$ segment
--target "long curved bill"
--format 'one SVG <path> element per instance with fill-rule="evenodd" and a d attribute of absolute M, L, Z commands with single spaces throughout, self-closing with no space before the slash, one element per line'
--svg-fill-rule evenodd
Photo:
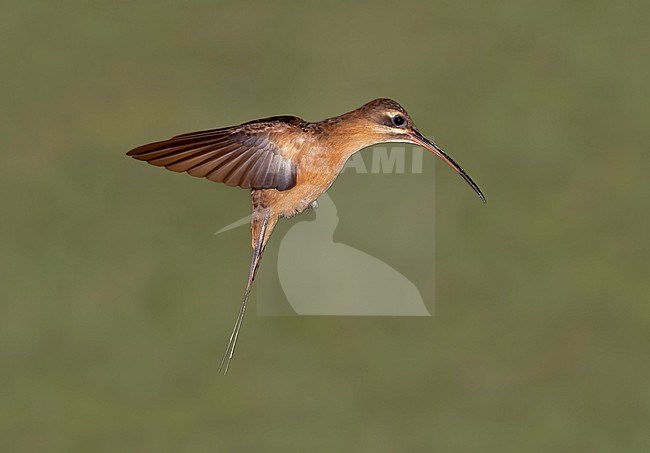
<path fill-rule="evenodd" d="M 431 151 L 439 157 L 465 179 L 465 180 L 478 195 L 483 202 L 486 202 L 486 199 L 478 186 L 465 171 L 465 170 L 435 144 L 425 137 L 418 131 L 413 131 L 412 135 L 415 142 L 419 145 Z"/>

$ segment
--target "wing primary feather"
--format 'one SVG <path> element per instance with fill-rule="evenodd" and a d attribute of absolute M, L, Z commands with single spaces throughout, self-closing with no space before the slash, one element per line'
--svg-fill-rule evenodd
<path fill-rule="evenodd" d="M 181 162 L 194 157 L 218 151 L 223 144 L 220 143 L 202 146 L 198 148 L 192 148 L 179 152 L 173 152 L 148 160 L 149 163 L 159 166 L 165 166 Z"/>
<path fill-rule="evenodd" d="M 254 152 L 246 154 L 244 159 L 237 163 L 223 179 L 223 182 L 227 185 L 232 186 L 236 186 L 238 185 L 243 188 L 249 188 L 250 186 L 246 187 L 246 185 L 243 179 L 248 169 L 254 162 L 254 156 L 258 153 L 255 150 Z"/>
<path fill-rule="evenodd" d="M 219 167 L 232 159 L 238 155 L 241 151 L 241 145 L 240 145 L 225 153 L 221 154 L 217 157 L 213 159 L 209 159 L 196 165 L 187 171 L 190 175 L 200 177 L 206 177 L 213 171 Z M 222 182 L 220 181 L 214 181 L 217 182 Z"/>
<path fill-rule="evenodd" d="M 149 155 L 153 153 L 159 152 L 178 147 L 196 147 L 201 145 L 223 141 L 227 141 L 228 137 L 225 135 L 218 135 L 220 136 L 184 138 L 179 139 L 175 137 L 170 139 L 152 143 L 138 147 L 128 152 L 127 155 L 135 157 Z"/>
<path fill-rule="evenodd" d="M 242 175 L 241 178 L 242 187 L 251 188 L 252 184 L 252 177 L 256 172 L 257 166 L 259 162 L 260 157 L 265 151 L 257 149 L 251 156 L 250 159 L 250 163 Z"/>
<path fill-rule="evenodd" d="M 246 150 L 245 150 L 225 161 L 220 165 L 204 176 L 212 181 L 216 181 L 226 183 L 227 176 L 238 166 L 242 159 L 245 159 L 247 154 Z"/>
<path fill-rule="evenodd" d="M 222 152 L 218 145 L 216 145 L 194 154 L 183 158 L 166 164 L 165 167 L 170 170 L 178 172 L 185 172 L 205 162 L 212 160 Z"/>

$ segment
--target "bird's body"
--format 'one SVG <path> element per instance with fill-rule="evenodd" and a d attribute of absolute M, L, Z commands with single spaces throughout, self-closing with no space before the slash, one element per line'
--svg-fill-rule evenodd
<path fill-rule="evenodd" d="M 294 116 L 279 116 L 261 119 L 235 126 L 183 134 L 164 141 L 152 143 L 134 149 L 127 154 L 154 165 L 233 186 L 251 189 L 252 208 L 251 229 L 253 256 L 247 285 L 241 308 L 222 363 L 227 371 L 239 332 L 252 282 L 265 247 L 278 220 L 283 217 L 291 217 L 314 205 L 318 197 L 328 190 L 340 173 L 349 157 L 361 149 L 381 142 L 405 142 L 423 146 L 436 154 L 459 173 L 485 201 L 478 187 L 458 164 L 418 132 L 405 110 L 397 103 L 389 99 L 377 99 L 349 113 L 317 122 L 308 122 Z"/>
<path fill-rule="evenodd" d="M 340 173 L 349 157 L 355 152 L 365 146 L 357 147 L 357 143 L 339 143 L 337 130 L 331 126 L 327 128 L 327 132 L 323 133 L 323 126 L 319 123 L 306 123 L 302 129 L 286 137 L 285 149 L 290 150 L 291 160 L 296 163 L 299 170 L 296 176 L 296 184 L 292 188 L 285 190 L 268 189 L 252 190 L 251 194 L 254 214 L 257 211 L 260 215 L 267 210 L 271 213 L 269 222 L 271 226 L 265 237 L 264 246 L 270 235 L 273 227 L 279 218 L 288 218 L 301 213 L 311 206 L 322 194 L 328 190 Z M 252 238 L 256 237 L 256 227 L 253 221 L 252 232 Z M 338 151 L 334 153 L 330 151 L 334 149 Z"/>

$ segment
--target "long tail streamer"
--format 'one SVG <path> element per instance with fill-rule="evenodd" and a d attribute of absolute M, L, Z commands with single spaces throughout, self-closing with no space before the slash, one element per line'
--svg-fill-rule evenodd
<path fill-rule="evenodd" d="M 232 332 L 225 352 L 218 370 L 223 371 L 224 375 L 227 374 L 234 352 L 244 316 L 253 281 L 261 259 L 264 248 L 264 239 L 269 216 L 268 210 L 265 214 L 255 246 L 253 253 L 247 284 L 242 303 Z"/>

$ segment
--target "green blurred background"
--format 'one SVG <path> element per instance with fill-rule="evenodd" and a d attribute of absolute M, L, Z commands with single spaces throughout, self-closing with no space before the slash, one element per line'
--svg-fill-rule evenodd
<path fill-rule="evenodd" d="M 2 208 L 0 259 L 0 446 L 2 451 L 361 451 L 366 452 L 483 451 L 650 452 L 650 305 L 648 277 L 648 113 L 650 10 L 647 2 L 317 2 L 173 2 L 4 2 L 0 19 L 0 200 Z M 123 156 L 134 146 L 182 132 L 236 123 L 283 112 L 314 120 L 342 113 L 376 97 L 393 97 L 406 106 L 422 130 L 435 136 L 471 173 L 489 198 L 486 206 L 445 166 L 438 166 L 436 196 L 436 316 L 428 318 L 247 317 L 232 371 L 225 379 L 216 372 L 239 303 L 250 254 L 245 228 L 224 242 L 211 233 L 249 211 L 249 193 L 149 167 Z M 385 208 L 427 205 L 428 194 L 395 191 Z"/>

